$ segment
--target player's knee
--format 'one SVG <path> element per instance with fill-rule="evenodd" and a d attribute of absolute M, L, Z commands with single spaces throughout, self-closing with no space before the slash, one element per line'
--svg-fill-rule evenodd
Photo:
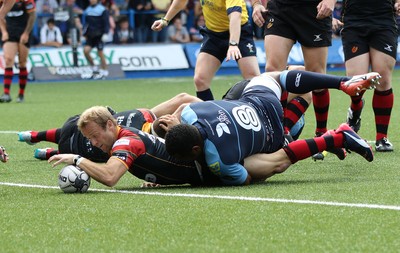
<path fill-rule="evenodd" d="M 281 164 L 275 167 L 277 168 L 274 169 L 274 173 L 277 174 L 282 173 L 287 170 L 287 168 L 291 165 L 288 163 L 283 163 Z"/>
<path fill-rule="evenodd" d="M 197 91 L 202 91 L 208 89 L 210 87 L 210 83 L 207 80 L 207 79 L 202 76 L 198 75 L 195 75 L 194 77 L 194 81 L 196 88 Z"/>

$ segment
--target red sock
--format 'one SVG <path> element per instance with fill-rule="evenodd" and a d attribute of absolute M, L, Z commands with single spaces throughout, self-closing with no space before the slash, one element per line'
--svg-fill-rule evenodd
<path fill-rule="evenodd" d="M 26 67 L 20 67 L 19 72 L 19 95 L 24 95 L 25 88 L 27 83 L 27 79 L 28 73 Z"/>
<path fill-rule="evenodd" d="M 45 131 L 37 132 L 31 132 L 32 136 L 32 142 L 46 141 L 55 143 L 59 144 L 58 143 L 60 139 L 61 132 L 61 128 L 56 128 L 52 129 L 49 129 Z M 34 140 L 36 141 L 33 141 Z"/>
<path fill-rule="evenodd" d="M 284 116 L 284 128 L 285 134 L 289 133 L 291 129 L 305 112 L 307 109 L 309 105 L 306 100 L 305 100 L 301 97 L 297 97 L 293 99 L 287 104 L 287 107 Z"/>
<path fill-rule="evenodd" d="M 376 136 L 376 140 L 379 140 L 387 136 L 388 128 L 390 121 L 391 113 L 394 101 L 394 96 L 393 92 L 391 87 L 391 89 L 385 91 L 381 91 L 375 90 L 372 103 L 373 109 L 375 116 L 375 121 L 377 133 Z"/>
<path fill-rule="evenodd" d="M 344 138 L 342 133 L 337 134 L 333 132 L 331 135 L 327 135 L 319 137 L 315 137 L 311 139 L 301 140 L 297 140 L 288 144 L 287 146 L 283 148 L 286 153 L 293 164 L 300 160 L 302 160 L 312 156 L 313 155 L 322 151 L 334 148 L 339 148 L 343 147 Z"/>
<path fill-rule="evenodd" d="M 10 89 L 12 81 L 13 75 L 13 68 L 5 68 L 4 77 L 4 81 L 3 79 L 4 85 L 4 93 L 6 94 L 10 94 Z"/>
<path fill-rule="evenodd" d="M 327 130 L 327 123 L 329 107 L 330 99 L 330 94 L 328 89 L 326 89 L 320 92 L 312 92 L 313 97 L 312 95 L 314 109 L 316 120 L 316 133 L 325 133 Z"/>

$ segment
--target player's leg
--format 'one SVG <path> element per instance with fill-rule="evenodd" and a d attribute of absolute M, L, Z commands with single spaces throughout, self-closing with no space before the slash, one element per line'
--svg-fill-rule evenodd
<path fill-rule="evenodd" d="M 212 79 L 215 75 L 221 64 L 220 60 L 214 56 L 208 53 L 200 52 L 197 58 L 194 77 L 194 82 L 196 87 L 196 91 L 197 97 L 205 101 L 214 99 L 213 95 L 210 89 Z"/>
<path fill-rule="evenodd" d="M 108 74 L 106 59 L 104 54 L 104 50 L 102 48 L 101 50 L 97 50 L 99 51 L 97 52 L 100 59 L 100 68 L 99 72 L 102 77 L 107 77 L 109 73 Z"/>
<path fill-rule="evenodd" d="M 244 57 L 239 59 L 238 61 L 238 65 L 241 72 L 241 74 L 244 79 L 250 79 L 256 76 L 260 75 L 260 71 L 258 61 L 256 57 L 257 56 L 247 56 L 249 57 Z"/>
<path fill-rule="evenodd" d="M 323 74 L 305 71 L 291 70 L 293 71 L 282 71 L 279 75 L 279 79 L 280 83 L 284 89 L 290 92 L 300 94 L 306 93 L 314 90 L 321 89 L 338 89 L 351 96 L 356 95 L 367 89 L 374 89 L 379 83 L 381 77 L 379 73 L 373 72 L 361 75 L 353 76 L 353 77 L 329 75 L 330 74 Z"/>
<path fill-rule="evenodd" d="M 266 61 L 265 72 L 277 71 L 281 71 L 286 69 L 288 56 L 295 42 L 291 39 L 275 35 L 266 35 L 264 40 L 264 44 L 267 62 Z"/>
<path fill-rule="evenodd" d="M 61 128 L 53 128 L 55 129 L 50 129 L 42 131 L 27 131 L 19 132 L 18 135 L 18 141 L 22 142 L 26 142 L 27 144 L 32 145 L 39 142 L 44 141 L 50 142 L 58 144 L 60 140 L 61 136 Z"/>
<path fill-rule="evenodd" d="M 186 93 L 181 93 L 166 101 L 161 103 L 150 109 L 151 111 L 157 118 L 163 115 L 170 114 L 174 113 L 178 108 L 181 105 L 186 103 L 201 102 L 202 100 L 196 97 Z"/>
<path fill-rule="evenodd" d="M 318 90 L 313 90 L 312 95 L 313 105 L 316 121 L 316 126 L 315 133 L 318 137 L 327 131 L 327 123 L 329 107 L 330 99 L 330 95 L 328 89 L 322 89 Z M 305 66 L 305 70 L 308 71 L 325 74 L 326 72 L 326 68 L 328 51 L 328 47 L 308 47 L 302 46 L 302 49 L 304 57 Z"/>
<path fill-rule="evenodd" d="M 311 102 L 312 97 L 311 92 L 307 92 L 309 93 L 301 94 L 297 94 L 289 93 L 285 110 L 284 111 L 284 118 L 283 122 L 284 130 L 285 134 L 289 134 L 294 125 L 295 125 L 304 114 L 308 108 Z M 298 136 L 296 133 L 296 138 L 297 140 Z"/>
<path fill-rule="evenodd" d="M 375 117 L 376 131 L 376 142 L 375 148 L 377 152 L 393 151 L 393 145 L 388 141 L 387 137 L 391 114 L 394 102 L 394 96 L 391 83 L 393 70 L 396 62 L 395 58 L 387 54 L 377 50 L 373 48 L 370 49 L 372 70 L 380 73 L 382 77 L 380 81 L 380 84 L 375 91 L 373 96 L 372 105 Z M 396 48 L 391 50 L 397 52 Z"/>
<path fill-rule="evenodd" d="M 282 173 L 292 164 L 289 158 L 283 149 L 282 149 L 270 154 L 254 154 L 244 159 L 244 163 L 243 165 L 246 169 L 248 173 L 251 177 L 251 183 L 259 182 L 264 181 L 268 178 L 278 173 Z"/>
<path fill-rule="evenodd" d="M 35 149 L 34 153 L 34 157 L 37 159 L 42 160 L 47 160 L 52 156 L 59 154 L 60 154 L 59 150 L 58 150 L 51 148 L 44 148 L 42 149 Z"/>
<path fill-rule="evenodd" d="M 347 118 L 347 122 L 354 130 L 354 131 L 358 132 L 361 126 L 361 114 L 364 104 L 363 96 L 364 92 L 363 92 L 358 96 L 351 96 L 351 102 L 350 106 L 348 110 Z M 349 76 L 357 75 L 365 73 L 369 70 L 370 60 L 370 56 L 369 52 L 367 52 L 351 58 L 345 61 L 346 70 L 346 74 Z"/>
<path fill-rule="evenodd" d="M 325 150 L 346 148 L 359 154 L 365 158 L 366 160 L 371 162 L 373 159 L 373 154 L 370 146 L 360 137 L 346 124 L 342 124 L 338 129 L 334 131 L 332 130 L 320 137 L 315 137 L 311 139 L 293 141 L 283 148 L 271 154 L 255 154 L 244 159 L 244 166 L 252 178 L 252 182 L 261 181 L 278 173 L 284 172 L 290 165 L 307 158 L 315 154 Z"/>
<path fill-rule="evenodd" d="M 18 54 L 19 60 L 19 91 L 17 99 L 17 102 L 20 103 L 24 101 L 24 94 L 27 83 L 28 72 L 27 69 L 27 61 L 29 53 L 29 49 L 30 48 L 25 45 L 21 44 L 19 44 Z"/>
<path fill-rule="evenodd" d="M 91 53 L 92 49 L 92 47 L 89 43 L 89 41 L 85 42 L 87 43 L 84 47 L 83 49 L 84 53 L 84 55 L 90 66 L 93 67 L 95 66 L 94 63 L 93 59 L 90 53 Z"/>
<path fill-rule="evenodd" d="M 106 78 L 109 74 L 105 56 L 104 53 L 104 48 L 105 44 L 102 40 L 102 37 L 97 37 L 95 42 L 96 42 L 97 53 L 100 59 L 100 67 L 99 74 L 98 78 Z"/>
<path fill-rule="evenodd" d="M 0 98 L 0 103 L 7 102 L 11 102 L 12 98 L 11 100 L 10 92 L 13 75 L 13 69 L 16 53 L 17 55 L 18 49 L 18 44 L 19 43 L 15 42 L 8 41 L 4 43 L 3 48 L 3 54 L 5 62 L 5 70 L 3 82 L 4 86 L 3 94 Z"/>

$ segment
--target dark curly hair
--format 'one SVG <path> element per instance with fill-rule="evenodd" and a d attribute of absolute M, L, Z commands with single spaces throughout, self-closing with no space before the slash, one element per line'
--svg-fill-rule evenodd
<path fill-rule="evenodd" d="M 167 133 L 165 137 L 165 146 L 168 153 L 172 156 L 177 156 L 175 155 L 184 156 L 190 156 L 193 146 L 198 146 L 202 145 L 203 140 L 202 139 L 198 129 L 195 126 L 187 124 L 180 124 L 171 128 Z"/>

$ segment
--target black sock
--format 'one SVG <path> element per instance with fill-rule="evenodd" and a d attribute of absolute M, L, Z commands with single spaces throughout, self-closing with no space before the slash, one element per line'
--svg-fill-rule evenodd
<path fill-rule="evenodd" d="M 285 72 L 287 71 L 282 72 L 280 79 L 282 85 L 287 91 L 298 94 L 303 94 L 314 90 L 323 89 L 339 89 L 341 82 L 349 80 L 349 77 L 338 76 L 304 71 L 292 70 Z"/>
<path fill-rule="evenodd" d="M 213 94 L 212 93 L 210 89 L 207 89 L 203 91 L 197 91 L 196 93 L 197 97 L 203 100 L 203 101 L 214 100 Z"/>

